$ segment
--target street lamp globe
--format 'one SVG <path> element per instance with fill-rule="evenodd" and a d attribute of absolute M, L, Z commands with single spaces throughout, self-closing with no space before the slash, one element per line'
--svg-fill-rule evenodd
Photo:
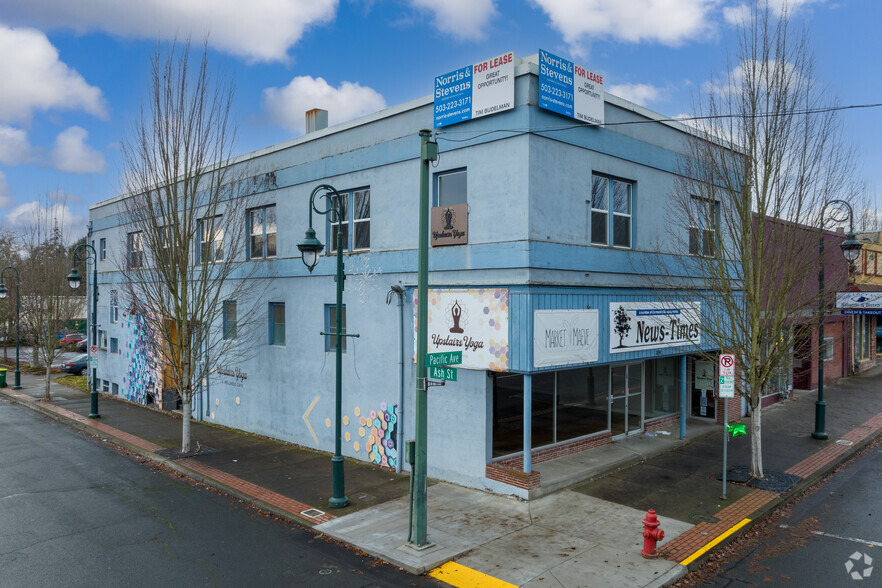
<path fill-rule="evenodd" d="M 68 282 L 71 289 L 76 289 L 81 285 L 82 279 L 78 272 L 77 268 L 75 266 L 67 277 Z"/>
<path fill-rule="evenodd" d="M 840 244 L 844 257 L 849 263 L 853 263 L 858 258 L 862 246 L 860 242 L 857 240 L 854 232 L 849 232 L 845 240 Z"/>
<path fill-rule="evenodd" d="M 0 282 L 0 299 L 6 299 L 8 294 L 8 289 L 6 288 L 4 283 Z"/>
<path fill-rule="evenodd" d="M 298 250 L 302 253 L 302 260 L 304 264 L 308 269 L 311 274 L 318 261 L 318 257 L 323 249 L 323 244 L 317 239 L 315 230 L 310 226 L 306 231 L 304 240 L 297 245 Z"/>

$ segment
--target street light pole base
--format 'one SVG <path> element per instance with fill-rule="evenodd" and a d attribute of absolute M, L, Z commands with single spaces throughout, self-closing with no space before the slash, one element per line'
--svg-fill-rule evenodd
<path fill-rule="evenodd" d="M 345 507 L 349 505 L 349 499 L 345 495 L 341 497 L 333 497 L 329 499 L 329 508 L 341 508 Z"/>
<path fill-rule="evenodd" d="M 813 438 L 821 440 L 827 440 L 828 436 L 825 430 L 826 428 L 825 424 L 826 404 L 822 399 L 816 402 L 815 426 L 815 430 L 812 434 Z"/>

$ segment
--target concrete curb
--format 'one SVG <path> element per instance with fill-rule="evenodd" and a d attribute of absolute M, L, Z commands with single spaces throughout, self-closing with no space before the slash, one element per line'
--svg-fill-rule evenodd
<path fill-rule="evenodd" d="M 762 506 L 754 513 L 754 517 L 748 523 L 685 566 L 680 566 L 685 570 L 679 578 L 669 580 L 662 586 L 669 586 L 688 573 L 694 571 L 707 562 L 713 552 L 731 543 L 740 537 L 748 530 L 816 484 L 858 453 L 882 437 L 882 427 L 874 431 L 823 466 L 803 479 L 784 493 Z M 829 442 L 821 448 L 828 446 Z"/>
<path fill-rule="evenodd" d="M 7 393 L 5 389 L 0 389 L 0 397 L 32 410 L 52 419 L 93 436 L 105 440 L 188 477 L 196 481 L 216 489 L 255 506 L 287 521 L 305 528 L 310 529 L 320 523 L 307 520 L 295 514 L 259 499 L 251 495 L 195 470 L 140 447 L 120 438 L 90 426 L 88 416 L 77 419 L 68 418 L 44 407 L 37 400 L 29 401 L 18 398 Z"/>

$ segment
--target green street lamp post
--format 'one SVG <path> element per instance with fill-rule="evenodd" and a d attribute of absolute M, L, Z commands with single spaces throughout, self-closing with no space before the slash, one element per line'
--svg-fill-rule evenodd
<path fill-rule="evenodd" d="M 69 285 L 72 289 L 76 289 L 80 286 L 82 279 L 76 267 L 77 261 L 87 261 L 91 258 L 93 261 L 93 275 L 92 284 L 93 288 L 92 307 L 91 325 L 92 337 L 92 345 L 97 345 L 97 303 L 98 297 L 97 264 L 98 258 L 94 247 L 86 243 L 81 243 L 74 251 L 73 256 L 74 266 L 67 278 Z M 87 418 L 100 418 L 98 408 L 97 370 L 92 369 L 92 388 L 90 397 L 91 401 L 90 413 Z M 86 251 L 81 257 L 80 251 Z"/>
<path fill-rule="evenodd" d="M 332 494 L 328 505 L 333 508 L 341 508 L 349 505 L 349 500 L 345 493 L 343 458 L 341 451 L 342 425 L 342 350 L 343 337 L 358 337 L 358 334 L 348 334 L 343 332 L 343 312 L 344 270 L 343 251 L 344 247 L 342 217 L 344 208 L 339 193 L 331 185 L 321 184 L 312 191 L 309 202 L 309 226 L 306 231 L 304 240 L 297 246 L 302 255 L 302 260 L 311 274 L 317 264 L 319 255 L 323 249 L 323 244 L 317 239 L 312 220 L 312 214 L 328 215 L 331 221 L 337 223 L 336 257 L 336 324 L 333 333 L 321 332 L 322 336 L 334 335 L 335 339 L 336 365 L 335 413 L 335 452 L 332 458 Z M 316 205 L 316 196 L 327 200 L 327 208 L 319 209 Z"/>
<path fill-rule="evenodd" d="M 818 394 L 815 413 L 815 429 L 811 437 L 825 441 L 829 437 L 825 430 L 826 406 L 824 399 L 824 355 L 826 348 L 824 344 L 824 319 L 825 304 L 824 293 L 824 240 L 825 236 L 822 230 L 819 240 L 819 271 L 818 275 L 819 283 L 818 332 Z M 850 265 L 856 260 L 861 249 L 861 244 L 856 238 L 853 226 L 853 212 L 851 206 L 843 200 L 835 199 L 826 202 L 821 211 L 821 226 L 823 230 L 823 220 L 827 207 L 834 204 L 847 208 L 847 218 L 850 228 L 845 240 L 840 245 L 844 256 Z"/>
<path fill-rule="evenodd" d="M 5 266 L 0 273 L 0 299 L 4 299 L 8 296 L 8 291 L 3 280 L 3 277 L 8 269 L 15 272 L 16 278 L 16 364 L 14 376 L 14 384 L 13 389 L 17 390 L 21 388 L 21 376 L 19 364 L 20 344 L 20 279 L 18 269 L 12 266 Z"/>

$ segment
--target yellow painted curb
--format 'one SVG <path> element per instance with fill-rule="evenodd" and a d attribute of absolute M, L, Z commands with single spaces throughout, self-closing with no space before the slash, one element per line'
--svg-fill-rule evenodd
<path fill-rule="evenodd" d="M 751 519 L 745 518 L 709 543 L 679 563 L 686 566 L 729 536 L 742 527 L 751 521 Z"/>
<path fill-rule="evenodd" d="M 516 588 L 516 585 L 504 581 L 461 565 L 451 561 L 444 564 L 428 573 L 429 576 L 440 580 L 450 585 L 460 588 L 472 587 L 477 588 Z"/>

